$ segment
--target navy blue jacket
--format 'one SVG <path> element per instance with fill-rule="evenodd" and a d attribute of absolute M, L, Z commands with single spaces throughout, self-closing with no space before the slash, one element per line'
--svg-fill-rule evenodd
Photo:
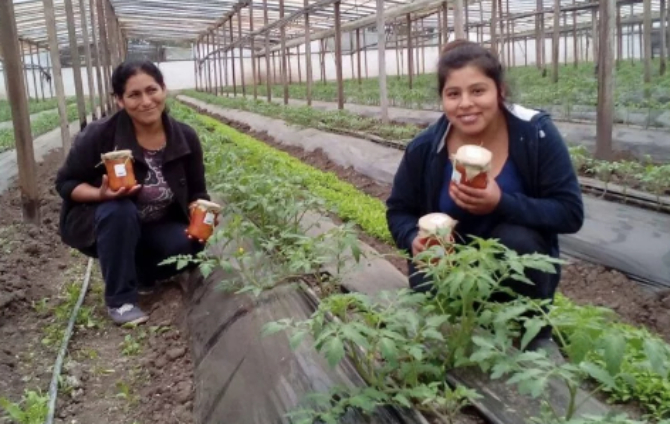
<path fill-rule="evenodd" d="M 559 257 L 558 233 L 575 233 L 580 230 L 584 220 L 584 209 L 579 183 L 571 161 L 567 147 L 560 133 L 546 112 L 532 110 L 516 105 L 508 105 L 505 111 L 509 134 L 509 156 L 519 170 L 526 195 L 503 193 L 498 206 L 492 213 L 497 215 L 502 222 L 526 226 L 542 233 L 551 248 L 550 256 Z M 420 217 L 428 213 L 439 212 L 439 202 L 440 190 L 445 183 L 444 171 L 448 157 L 443 140 L 450 124 L 444 114 L 439 120 L 423 131 L 408 145 L 395 176 L 391 194 L 387 201 L 387 219 L 389 228 L 398 248 L 411 252 L 411 244 L 418 231 L 417 224 Z"/>

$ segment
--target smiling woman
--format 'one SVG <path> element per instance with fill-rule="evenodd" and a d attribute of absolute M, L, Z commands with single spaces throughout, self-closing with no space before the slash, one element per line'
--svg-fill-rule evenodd
<path fill-rule="evenodd" d="M 112 78 L 113 93 L 121 110 L 109 118 L 93 122 L 78 135 L 56 179 L 56 187 L 63 199 L 60 224 L 61 236 L 64 242 L 90 256 L 99 258 L 105 285 L 105 299 L 111 319 L 118 324 L 145 322 L 149 317 L 137 306 L 138 291 L 151 289 L 155 282 L 176 275 L 177 269 L 173 266 L 158 266 L 163 260 L 176 255 L 193 255 L 202 250 L 204 240 L 193 240 L 186 233 L 189 224 L 190 210 L 198 200 L 210 200 L 206 188 L 202 147 L 195 131 L 189 126 L 172 118 L 166 111 L 167 90 L 161 72 L 151 61 L 124 62 L 115 69 Z M 137 179 L 136 185 L 115 190 L 109 186 L 110 178 L 123 178 L 132 171 Z M 101 166 L 100 159 L 110 157 L 110 152 L 123 153 L 124 162 L 107 168 L 115 175 L 107 175 L 106 168 Z"/>
<path fill-rule="evenodd" d="M 416 137 L 407 147 L 394 180 L 392 192 L 387 202 L 387 217 L 389 228 L 398 247 L 407 251 L 413 257 L 426 249 L 419 238 L 417 225 L 420 218 L 431 213 L 445 213 L 458 222 L 454 228 L 456 243 L 466 243 L 469 236 L 499 239 L 501 243 L 520 254 L 538 253 L 559 257 L 558 234 L 578 232 L 583 222 L 583 205 L 577 177 L 571 164 L 568 149 L 548 114 L 507 103 L 503 68 L 497 57 L 483 46 L 464 40 L 455 40 L 443 48 L 438 64 L 438 92 L 442 101 L 444 116 Z M 533 284 L 508 281 L 509 287 L 518 294 L 538 299 L 553 299 L 560 273 L 552 275 L 530 270 L 526 276 Z M 430 283 L 409 259 L 410 285 L 417 290 L 430 290 Z M 551 347 L 551 329 L 547 328 L 528 347 L 532 349 L 547 346 Z M 486 181 L 479 181 L 484 174 Z"/>

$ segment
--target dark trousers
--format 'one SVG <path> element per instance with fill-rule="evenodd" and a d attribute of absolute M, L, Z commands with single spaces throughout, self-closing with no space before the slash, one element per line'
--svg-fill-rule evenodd
<path fill-rule="evenodd" d="M 537 231 L 523 226 L 501 223 L 495 227 L 487 237 L 499 239 L 500 243 L 521 255 L 534 253 L 549 254 L 550 248 L 545 238 Z M 525 273 L 526 277 L 533 282 L 533 286 L 528 284 L 511 279 L 504 281 L 502 284 L 517 293 L 535 299 L 553 299 L 557 288 L 560 274 L 551 274 L 528 268 Z M 431 290 L 431 285 L 426 283 L 423 274 L 417 273 L 414 266 L 410 261 L 410 285 L 414 290 L 424 292 Z M 544 328 L 537 337 L 542 338 L 550 337 L 551 328 Z M 495 296 L 494 301 L 501 302 L 509 300 L 506 296 Z"/>
<path fill-rule="evenodd" d="M 129 198 L 104 202 L 97 206 L 95 216 L 96 244 L 81 251 L 86 254 L 98 258 L 105 283 L 105 300 L 108 307 L 118 307 L 126 303 L 136 303 L 139 285 L 149 286 L 157 281 L 169 278 L 180 272 L 175 265 L 157 265 L 162 261 L 176 255 L 195 255 L 204 248 L 198 241 L 188 239 L 184 231 L 188 224 L 172 218 L 150 223 L 141 223 L 136 206 Z"/>

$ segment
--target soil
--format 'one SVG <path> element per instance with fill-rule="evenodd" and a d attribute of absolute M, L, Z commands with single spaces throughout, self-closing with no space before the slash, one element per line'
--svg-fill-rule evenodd
<path fill-rule="evenodd" d="M 623 321 L 638 326 L 644 326 L 670 342 L 670 290 L 658 293 L 652 293 L 620 272 L 590 263 L 572 259 L 563 268 L 559 291 L 580 305 L 590 304 L 610 308 L 619 313 Z M 309 152 L 299 147 L 287 146 L 276 142 L 274 138 L 265 132 L 252 131 L 249 126 L 238 122 L 234 122 L 203 110 L 198 112 L 206 114 L 277 149 L 285 152 L 318 169 L 335 173 L 340 178 L 352 184 L 362 191 L 383 201 L 387 200 L 392 186 L 378 183 L 374 180 L 351 169 L 342 167 L 334 163 L 319 149 Z M 361 232 L 361 239 L 383 254 L 391 254 L 397 251 L 394 247 Z M 390 262 L 406 275 L 408 266 L 404 260 L 396 257 L 390 257 Z"/>
<path fill-rule="evenodd" d="M 57 423 L 71 422 L 109 424 L 153 423 L 192 423 L 193 387 L 192 365 L 185 332 L 181 325 L 183 321 L 182 294 L 178 284 L 164 284 L 154 295 L 142 297 L 141 306 L 152 315 L 147 325 L 134 328 L 119 328 L 108 320 L 102 297 L 103 284 L 96 260 L 91 276 L 91 285 L 72 336 L 64 364 L 56 411 Z M 26 391 L 38 392 L 46 397 L 62 335 L 78 292 L 72 293 L 83 282 L 88 258 L 61 243 L 57 230 L 61 201 L 54 188 L 53 179 L 62 159 L 61 151 L 53 151 L 37 166 L 41 209 L 41 226 L 22 223 L 19 189 L 15 186 L 0 197 L 0 280 L 0 396 L 18 404 Z M 4 414 L 0 407 L 0 422 L 11 422 Z"/>

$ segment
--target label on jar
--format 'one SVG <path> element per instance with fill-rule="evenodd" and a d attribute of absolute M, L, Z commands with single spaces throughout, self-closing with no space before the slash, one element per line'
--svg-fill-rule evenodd
<path fill-rule="evenodd" d="M 454 166 L 451 179 L 453 183 L 460 184 L 462 176 L 461 172 L 459 172 Z"/>
<path fill-rule="evenodd" d="M 114 170 L 116 177 L 123 177 L 127 176 L 127 171 L 125 165 L 126 164 L 117 164 L 115 165 L 114 166 Z"/>
<path fill-rule="evenodd" d="M 214 224 L 214 219 L 215 215 L 211 212 L 207 212 L 204 217 L 203 222 L 205 224 L 210 226 Z"/>

